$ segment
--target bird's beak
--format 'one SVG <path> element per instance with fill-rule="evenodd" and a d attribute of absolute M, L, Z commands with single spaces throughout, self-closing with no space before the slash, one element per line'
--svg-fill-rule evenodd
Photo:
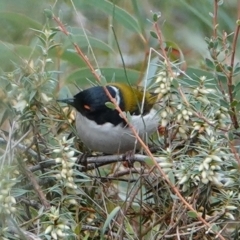
<path fill-rule="evenodd" d="M 59 99 L 56 101 L 68 104 L 72 106 L 74 106 L 74 98 L 70 98 L 66 99 Z"/>

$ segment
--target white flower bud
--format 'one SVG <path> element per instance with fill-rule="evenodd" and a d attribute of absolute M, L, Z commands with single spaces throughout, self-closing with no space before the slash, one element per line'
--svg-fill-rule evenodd
<path fill-rule="evenodd" d="M 72 168 L 75 164 L 74 162 L 68 162 L 67 165 L 68 168 Z"/>
<path fill-rule="evenodd" d="M 69 149 L 69 146 L 66 147 L 65 146 L 63 150 L 65 151 L 69 151 L 70 147 Z"/>
<path fill-rule="evenodd" d="M 62 178 L 61 174 L 56 174 L 55 177 L 57 180 L 63 179 Z"/>
<path fill-rule="evenodd" d="M 166 111 L 162 111 L 161 114 L 160 114 L 162 118 L 166 118 L 167 116 L 168 115 Z"/>
<path fill-rule="evenodd" d="M 60 153 L 62 150 L 58 148 L 56 149 L 54 149 L 53 152 L 56 153 Z"/>
<path fill-rule="evenodd" d="M 14 197 L 12 196 L 8 196 L 5 200 L 5 202 L 8 202 L 12 204 L 16 204 L 16 201 Z"/>
<path fill-rule="evenodd" d="M 209 100 L 205 97 L 200 97 L 200 96 L 196 98 L 197 100 L 206 104 L 210 104 Z"/>
<path fill-rule="evenodd" d="M 159 164 L 162 168 L 171 167 L 173 166 L 172 163 L 168 162 L 160 162 Z"/>
<path fill-rule="evenodd" d="M 17 208 L 13 207 L 10 207 L 9 209 L 11 213 L 13 213 L 17 211 Z"/>
<path fill-rule="evenodd" d="M 203 179 L 205 179 L 207 176 L 207 172 L 206 171 L 202 171 L 202 173 L 201 174 Z"/>
<path fill-rule="evenodd" d="M 203 164 L 204 167 L 207 171 L 209 168 L 209 164 L 208 163 L 204 161 Z"/>
<path fill-rule="evenodd" d="M 74 156 L 75 152 L 73 151 L 69 151 L 71 152 L 67 152 L 66 155 L 66 156 L 70 158 Z"/>
<path fill-rule="evenodd" d="M 221 158 L 215 155 L 210 155 L 210 156 L 213 160 L 218 162 L 222 162 Z"/>
<path fill-rule="evenodd" d="M 187 115 L 187 110 L 185 108 L 182 112 L 182 115 Z"/>
<path fill-rule="evenodd" d="M 70 176 L 66 179 L 70 182 L 74 182 L 74 181 L 73 177 Z"/>
<path fill-rule="evenodd" d="M 167 78 L 165 77 L 163 77 L 161 81 L 164 83 L 167 82 Z"/>
<path fill-rule="evenodd" d="M 185 115 L 183 116 L 184 120 L 189 121 L 189 115 Z"/>
<path fill-rule="evenodd" d="M 161 121 L 161 125 L 162 127 L 166 127 L 168 123 L 168 120 L 166 119 L 162 119 Z"/>
<path fill-rule="evenodd" d="M 76 157 L 72 157 L 68 159 L 70 160 L 70 161 L 74 163 L 75 163 L 78 158 Z"/>
<path fill-rule="evenodd" d="M 180 127 L 178 128 L 180 129 L 178 129 L 180 133 L 184 134 L 186 132 L 184 128 Z"/>
<path fill-rule="evenodd" d="M 208 89 L 201 89 L 203 88 L 199 89 L 199 91 L 201 94 L 205 94 L 204 95 L 209 93 Z"/>
<path fill-rule="evenodd" d="M 62 158 L 59 157 L 55 159 L 56 164 L 57 163 L 61 163 L 62 159 Z"/>
<path fill-rule="evenodd" d="M 198 177 L 196 174 L 195 179 L 198 181 L 200 181 L 199 175 Z"/>
<path fill-rule="evenodd" d="M 202 164 L 200 164 L 198 169 L 200 172 L 204 169 L 204 165 Z"/>
<path fill-rule="evenodd" d="M 156 88 L 154 91 L 154 93 L 160 93 L 161 89 L 160 88 Z M 159 94 L 158 97 L 160 98 L 163 96 L 159 97 Z"/>
<path fill-rule="evenodd" d="M 177 116 L 177 120 L 180 121 L 182 117 L 182 114 L 178 114 Z"/>
<path fill-rule="evenodd" d="M 198 89 L 194 89 L 193 92 L 194 96 L 197 96 L 199 92 Z"/>
<path fill-rule="evenodd" d="M 197 131 L 201 128 L 201 125 L 195 125 L 194 130 Z"/>
<path fill-rule="evenodd" d="M 69 198 L 68 203 L 74 205 L 78 205 L 78 202 L 74 199 L 70 199 Z"/>
<path fill-rule="evenodd" d="M 45 230 L 45 234 L 49 234 L 52 230 L 53 229 L 53 225 L 49 225 Z"/>
<path fill-rule="evenodd" d="M 65 224 L 64 224 L 58 224 L 57 227 L 61 229 L 65 229 L 66 230 L 71 228 L 67 225 Z M 73 198 L 73 200 L 74 200 L 74 199 Z"/>
<path fill-rule="evenodd" d="M 58 238 L 58 237 L 55 230 L 54 229 L 51 233 L 52 238 L 55 240 L 59 239 Z"/>
<path fill-rule="evenodd" d="M 231 213 L 227 212 L 226 211 L 225 216 L 232 220 L 235 220 L 235 218 Z"/>
<path fill-rule="evenodd" d="M 161 76 L 160 76 L 156 79 L 156 83 L 161 82 L 163 77 Z"/>
<path fill-rule="evenodd" d="M 188 181 L 189 178 L 186 174 L 179 182 L 179 184 L 182 184 Z"/>
<path fill-rule="evenodd" d="M 206 178 L 202 178 L 201 182 L 202 181 L 203 182 L 201 183 L 208 184 L 209 180 Z"/>
<path fill-rule="evenodd" d="M 212 160 L 212 158 L 210 157 L 206 157 L 204 160 L 205 163 L 210 163 Z"/>
<path fill-rule="evenodd" d="M 162 94 L 166 94 L 168 92 L 166 88 L 165 89 L 161 89 L 160 91 Z"/>
<path fill-rule="evenodd" d="M 231 205 L 227 205 L 225 208 L 229 210 L 235 210 L 239 207 Z"/>
<path fill-rule="evenodd" d="M 3 196 L 7 196 L 9 192 L 7 189 L 3 189 L 2 188 L 1 193 Z"/>
<path fill-rule="evenodd" d="M 63 233 L 61 229 L 57 229 L 56 232 L 56 233 L 59 237 L 63 237 Z"/>
<path fill-rule="evenodd" d="M 167 88 L 166 87 L 164 83 L 162 83 L 161 85 L 160 83 L 160 88 L 163 89 Z"/>

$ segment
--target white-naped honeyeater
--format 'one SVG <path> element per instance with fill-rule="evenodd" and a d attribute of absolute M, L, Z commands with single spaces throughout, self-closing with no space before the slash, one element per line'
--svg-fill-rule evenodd
<path fill-rule="evenodd" d="M 76 109 L 76 129 L 80 138 L 87 147 L 92 150 L 109 154 L 124 153 L 128 151 L 141 149 L 140 143 L 136 141 L 136 139 L 132 131 L 116 109 L 109 108 L 105 103 L 110 102 L 110 100 L 102 86 L 94 86 L 78 93 L 72 98 L 57 100 L 72 106 Z M 157 99 L 156 95 L 137 87 L 133 87 L 123 83 L 109 83 L 106 87 L 113 98 L 115 98 L 117 103 L 122 111 L 131 115 L 130 122 L 137 131 L 140 137 L 144 140 L 158 129 L 159 117 L 156 109 L 153 109 Z"/>

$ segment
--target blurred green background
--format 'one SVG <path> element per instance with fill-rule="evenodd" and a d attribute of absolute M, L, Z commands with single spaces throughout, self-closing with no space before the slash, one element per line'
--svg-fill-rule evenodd
<path fill-rule="evenodd" d="M 123 63 L 117 46 L 118 42 L 128 74 L 129 81 L 134 82 L 141 80 L 146 69 L 149 48 L 159 49 L 157 40 L 150 36 L 150 31 L 153 31 L 152 16 L 154 11 L 161 15 L 159 25 L 165 40 L 171 41 L 177 44 L 183 53 L 188 67 L 201 68 L 204 58 L 208 56 L 207 44 L 203 38 L 212 36 L 212 21 L 213 1 L 171 0 L 166 1 L 154 0 L 145 1 L 129 0 L 118 0 L 109 2 L 102 0 L 86 0 L 58 1 L 44 0 L 40 1 L 32 0 L 11 1 L 7 0 L 0 0 L 0 68 L 2 72 L 12 72 L 17 66 L 21 66 L 28 61 L 36 61 L 42 53 L 37 35 L 32 29 L 44 30 L 48 23 L 52 28 L 57 27 L 55 22 L 46 20 L 44 9 L 52 9 L 53 13 L 65 24 L 72 37 L 68 37 L 59 32 L 54 39 L 60 46 L 49 52 L 48 57 L 52 59 L 53 63 L 49 68 L 60 72 L 59 79 L 62 84 L 69 82 L 83 86 L 88 83 L 88 79 L 93 80 L 92 75 L 84 63 L 75 52 L 71 40 L 77 43 L 88 57 L 95 68 L 100 68 L 108 81 L 124 79 L 125 75 L 123 68 Z M 218 30 L 220 35 L 225 31 L 230 34 L 234 31 L 237 14 L 237 0 L 227 0 L 219 8 L 219 26 Z M 240 53 L 237 48 L 237 59 Z"/>

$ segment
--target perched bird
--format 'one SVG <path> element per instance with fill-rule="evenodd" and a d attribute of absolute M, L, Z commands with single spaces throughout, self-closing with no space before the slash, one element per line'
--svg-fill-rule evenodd
<path fill-rule="evenodd" d="M 94 86 L 78 93 L 73 98 L 60 100 L 58 101 L 66 103 L 72 106 L 77 110 L 76 117 L 76 129 L 79 136 L 83 142 L 89 149 L 109 154 L 122 153 L 136 149 L 140 149 L 141 145 L 137 141 L 131 130 L 127 124 L 116 109 L 109 108 L 106 103 L 110 101 L 103 87 L 101 86 Z M 107 89 L 111 95 L 115 99 L 121 110 L 131 115 L 130 122 L 135 128 L 141 138 L 145 140 L 147 136 L 149 136 L 157 129 L 159 120 L 157 112 L 153 107 L 156 101 L 157 96 L 141 89 L 121 83 L 112 83 L 106 86 Z"/>

